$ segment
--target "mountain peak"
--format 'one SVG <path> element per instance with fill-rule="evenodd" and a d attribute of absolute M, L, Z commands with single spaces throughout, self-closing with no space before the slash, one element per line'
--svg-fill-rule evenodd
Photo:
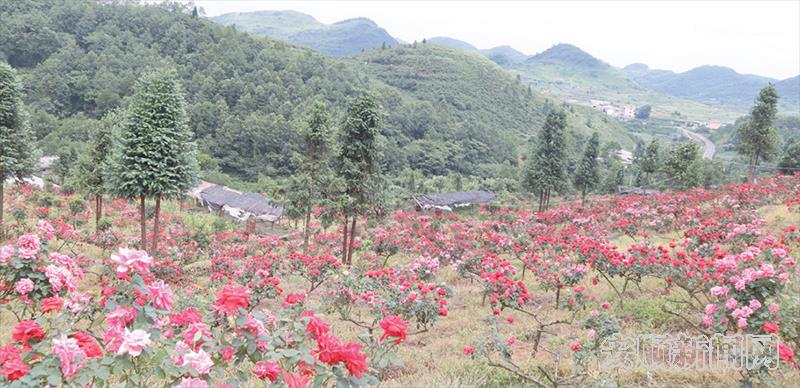
<path fill-rule="evenodd" d="M 427 39 L 427 42 L 433 44 L 455 48 L 464 50 L 469 51 L 479 51 L 478 48 L 464 41 L 459 40 L 454 38 L 440 36 L 438 37 L 434 37 Z"/>
<path fill-rule="evenodd" d="M 571 44 L 559 43 L 544 51 L 531 57 L 528 61 L 558 63 L 576 66 L 593 68 L 600 67 L 605 67 L 609 66 L 578 47 Z"/>

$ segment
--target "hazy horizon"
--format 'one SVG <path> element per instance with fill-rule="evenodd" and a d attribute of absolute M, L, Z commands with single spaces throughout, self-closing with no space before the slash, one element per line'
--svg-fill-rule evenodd
<path fill-rule="evenodd" d="M 199 0 L 195 4 L 204 9 L 206 16 L 217 16 L 225 13 L 267 10 L 292 10 L 308 14 L 326 24 L 356 17 L 365 17 L 374 21 L 395 38 L 409 42 L 437 36 L 444 36 L 465 41 L 481 49 L 508 45 L 528 55 L 536 54 L 558 43 L 573 44 L 616 67 L 623 67 L 632 63 L 645 63 L 651 68 L 682 72 L 702 65 L 713 65 L 729 67 L 742 74 L 754 74 L 781 80 L 800 75 L 800 1 L 738 1 L 732 2 L 710 1 L 693 2 L 675 1 L 642 2 L 616 1 L 517 2 L 453 1 L 385 1 L 377 2 L 343 1 L 237 1 Z"/>

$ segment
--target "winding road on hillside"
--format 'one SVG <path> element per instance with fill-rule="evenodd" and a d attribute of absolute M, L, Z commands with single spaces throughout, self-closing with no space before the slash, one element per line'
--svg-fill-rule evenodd
<path fill-rule="evenodd" d="M 686 129 L 681 127 L 681 131 L 688 137 L 692 140 L 703 143 L 704 148 L 703 153 L 703 158 L 709 160 L 713 159 L 715 153 L 716 147 L 714 143 L 709 139 L 703 135 Z"/>

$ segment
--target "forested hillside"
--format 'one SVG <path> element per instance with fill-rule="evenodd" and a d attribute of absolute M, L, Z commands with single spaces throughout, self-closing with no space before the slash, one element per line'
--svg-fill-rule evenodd
<path fill-rule="evenodd" d="M 32 123 L 39 137 L 45 154 L 55 154 L 71 144 L 79 148 L 98 118 L 124 104 L 124 98 L 130 94 L 135 80 L 151 66 L 174 66 L 182 79 L 188 103 L 187 109 L 201 150 L 215 156 L 224 170 L 242 177 L 253 179 L 260 175 L 289 172 L 289 159 L 296 143 L 296 120 L 304 114 L 308 100 L 319 96 L 338 106 L 366 84 L 348 66 L 315 53 L 277 41 L 255 38 L 175 10 L 171 12 L 157 7 L 102 5 L 92 1 L 70 1 L 3 1 L 0 11 L 0 27 L 3 37 L 0 50 L 12 65 L 21 69 Z"/>
<path fill-rule="evenodd" d="M 216 163 L 224 172 L 243 179 L 285 175 L 293 171 L 290 155 L 299 150 L 298 134 L 313 98 L 327 99 L 337 121 L 347 98 L 368 90 L 381 100 L 385 117 L 381 129 L 386 137 L 386 171 L 392 174 L 410 166 L 431 175 L 457 172 L 466 175 L 488 176 L 494 174 L 498 166 L 513 166 L 524 151 L 524 140 L 539 129 L 550 102 L 526 88 L 487 59 L 444 48 L 403 47 L 385 51 L 375 50 L 353 61 L 342 61 L 274 40 L 252 36 L 193 16 L 190 9 L 127 5 L 103 5 L 90 1 L 26 1 L 5 2 L 0 5 L 0 32 L 9 38 L 0 42 L 0 55 L 20 70 L 25 88 L 25 101 L 43 153 L 69 155 L 70 150 L 81 151 L 90 130 L 104 114 L 124 105 L 135 81 L 148 67 L 175 66 L 185 88 L 189 117 L 201 151 L 214 157 L 201 167 L 213 170 Z M 618 123 L 583 108 L 564 106 L 571 111 L 570 124 L 583 136 L 595 130 L 629 148 L 632 142 Z M 382 66 L 399 60 L 394 66 Z"/>
<path fill-rule="evenodd" d="M 437 173 L 477 163 L 490 163 L 514 161 L 519 151 L 524 151 L 525 142 L 542 126 L 545 115 L 554 104 L 567 109 L 569 126 L 572 135 L 571 150 L 594 131 L 599 131 L 605 141 L 615 141 L 624 147 L 632 149 L 633 142 L 621 124 L 614 120 L 587 108 L 564 104 L 547 98 L 532 90 L 491 61 L 477 54 L 433 44 L 418 44 L 382 50 L 375 50 L 353 57 L 353 63 L 365 72 L 402 91 L 400 97 L 422 100 L 409 106 L 411 111 L 400 117 L 404 120 L 410 118 L 417 123 L 409 125 L 395 124 L 413 130 L 405 134 L 412 139 L 410 161 L 413 168 L 425 169 L 430 173 Z M 438 131 L 429 131 L 435 128 L 443 128 Z M 448 141 L 457 143 L 445 146 Z"/>

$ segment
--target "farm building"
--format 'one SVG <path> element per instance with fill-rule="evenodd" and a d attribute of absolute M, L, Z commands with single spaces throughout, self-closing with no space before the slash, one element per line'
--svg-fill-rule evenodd
<path fill-rule="evenodd" d="M 284 206 L 259 193 L 242 192 L 201 180 L 187 195 L 193 198 L 198 205 L 206 208 L 211 212 L 226 215 L 239 221 L 245 221 L 249 223 L 258 222 L 267 222 L 273 224 L 281 218 L 284 212 Z"/>
<path fill-rule="evenodd" d="M 638 187 L 626 186 L 617 186 L 617 194 L 622 195 L 646 195 L 661 194 L 658 190 L 642 188 Z"/>
<path fill-rule="evenodd" d="M 422 210 L 434 209 L 450 211 L 454 208 L 487 203 L 498 199 L 494 194 L 483 191 L 469 191 L 467 192 L 459 192 L 437 193 L 411 196 L 410 199 L 414 202 L 417 209 Z"/>

